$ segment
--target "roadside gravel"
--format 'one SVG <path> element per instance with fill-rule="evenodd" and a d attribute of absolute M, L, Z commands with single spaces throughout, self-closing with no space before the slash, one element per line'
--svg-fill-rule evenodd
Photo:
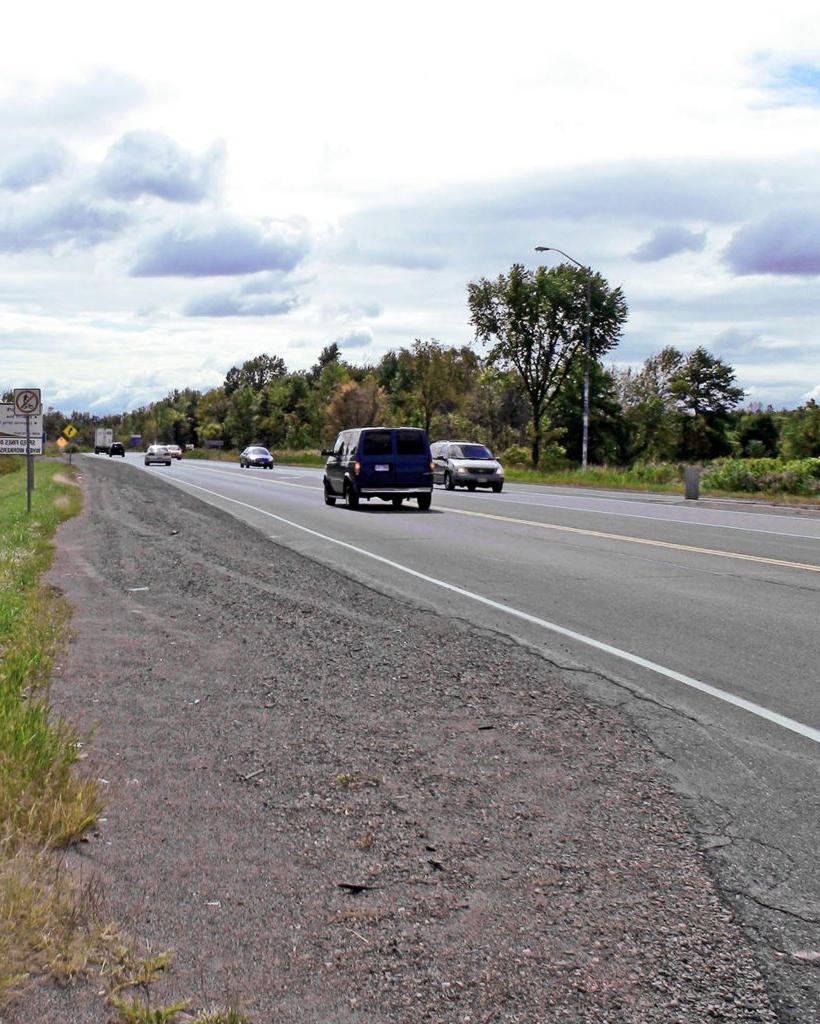
<path fill-rule="evenodd" d="M 508 1022 L 772 1022 L 776 1019 L 748 945 L 719 896 L 648 740 L 623 716 L 568 687 L 554 668 L 514 644 L 377 593 L 279 546 L 260 533 L 135 468 L 83 459 L 84 515 L 62 527 L 51 580 L 74 604 L 74 637 L 53 682 L 54 704 L 85 731 L 94 728 L 85 765 L 105 781 L 109 802 L 98 831 L 73 860 L 103 884 L 110 907 L 135 938 L 177 953 L 154 998 L 193 1000 L 192 1008 L 236 1000 L 256 1024 L 500 1024 Z M 105 1021 L 107 1012 L 86 984 L 60 990 L 44 984 L 31 989 L 8 1019 L 12 1023 Z"/>

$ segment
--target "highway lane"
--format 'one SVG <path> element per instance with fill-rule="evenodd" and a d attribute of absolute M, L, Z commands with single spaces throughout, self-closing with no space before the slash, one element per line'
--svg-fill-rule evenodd
<path fill-rule="evenodd" d="M 170 467 L 174 480 L 205 489 L 199 495 L 217 502 L 216 493 L 282 518 L 276 521 L 227 500 L 227 507 L 299 550 L 390 589 L 543 646 L 545 628 L 461 598 L 452 591 L 438 592 L 419 578 L 398 574 L 393 566 L 366 560 L 365 551 L 713 686 L 815 730 L 820 729 L 817 626 L 820 583 L 820 517 L 792 519 L 759 512 L 731 512 L 654 502 L 554 495 L 522 486 L 500 494 L 435 491 L 434 512 L 424 516 L 409 505 L 400 513 L 377 501 L 356 513 L 321 502 L 320 471 L 281 467 L 271 472 L 191 460 Z M 711 699 L 647 672 L 644 667 L 597 649 L 593 663 L 618 672 L 692 714 L 715 714 Z M 571 636 L 552 634 L 546 642 L 579 663 L 588 664 L 593 651 Z M 354 546 L 358 552 L 317 537 L 317 533 Z"/>
<path fill-rule="evenodd" d="M 686 799 L 719 878 L 750 929 L 775 951 L 771 977 L 789 999 L 802 984 L 792 952 L 820 948 L 820 881 L 815 867 L 820 815 L 820 640 L 820 516 L 686 503 L 673 496 L 610 495 L 507 484 L 502 494 L 435 491 L 431 513 L 374 503 L 357 512 L 322 504 L 321 471 L 279 466 L 273 472 L 240 469 L 236 464 L 187 460 L 145 469 L 256 525 L 269 538 L 391 594 L 400 595 L 498 633 L 501 656 L 507 635 L 527 643 L 569 670 L 595 697 L 622 705 L 652 737 Z M 716 688 L 721 697 L 692 687 L 684 679 Z"/>

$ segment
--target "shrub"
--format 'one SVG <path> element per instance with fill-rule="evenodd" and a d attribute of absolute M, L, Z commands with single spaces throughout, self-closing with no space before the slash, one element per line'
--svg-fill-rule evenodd
<path fill-rule="evenodd" d="M 790 494 L 808 496 L 820 494 L 820 459 L 787 460 L 770 458 L 755 459 L 727 459 L 719 460 L 705 470 L 702 479 L 702 484 L 711 489 L 740 492 L 760 492 L 770 494 Z"/>
<path fill-rule="evenodd" d="M 531 468 L 532 464 L 531 451 L 527 446 L 521 445 L 514 445 L 507 448 L 500 456 L 500 461 L 506 465 L 525 468 Z"/>
<path fill-rule="evenodd" d="M 629 468 L 628 475 L 636 481 L 645 484 L 663 484 L 674 483 L 682 479 L 683 473 L 683 467 L 673 463 L 651 463 L 638 461 Z"/>

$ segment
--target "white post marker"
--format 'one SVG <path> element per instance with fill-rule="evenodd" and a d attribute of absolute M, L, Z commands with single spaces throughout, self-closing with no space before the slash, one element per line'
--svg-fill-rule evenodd
<path fill-rule="evenodd" d="M 41 417 L 42 411 L 41 392 L 39 388 L 19 388 L 13 390 L 13 404 L 15 416 L 25 416 L 25 429 L 26 442 L 25 451 L 27 462 L 27 478 L 26 501 L 27 514 L 31 509 L 31 492 L 34 487 L 33 456 L 31 448 L 31 416 Z"/>

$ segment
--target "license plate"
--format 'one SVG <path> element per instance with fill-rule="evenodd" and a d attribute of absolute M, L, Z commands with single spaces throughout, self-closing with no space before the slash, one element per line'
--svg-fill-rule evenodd
<path fill-rule="evenodd" d="M 376 464 L 374 468 L 378 472 L 380 471 L 385 472 L 389 471 L 389 465 L 385 464 Z"/>

